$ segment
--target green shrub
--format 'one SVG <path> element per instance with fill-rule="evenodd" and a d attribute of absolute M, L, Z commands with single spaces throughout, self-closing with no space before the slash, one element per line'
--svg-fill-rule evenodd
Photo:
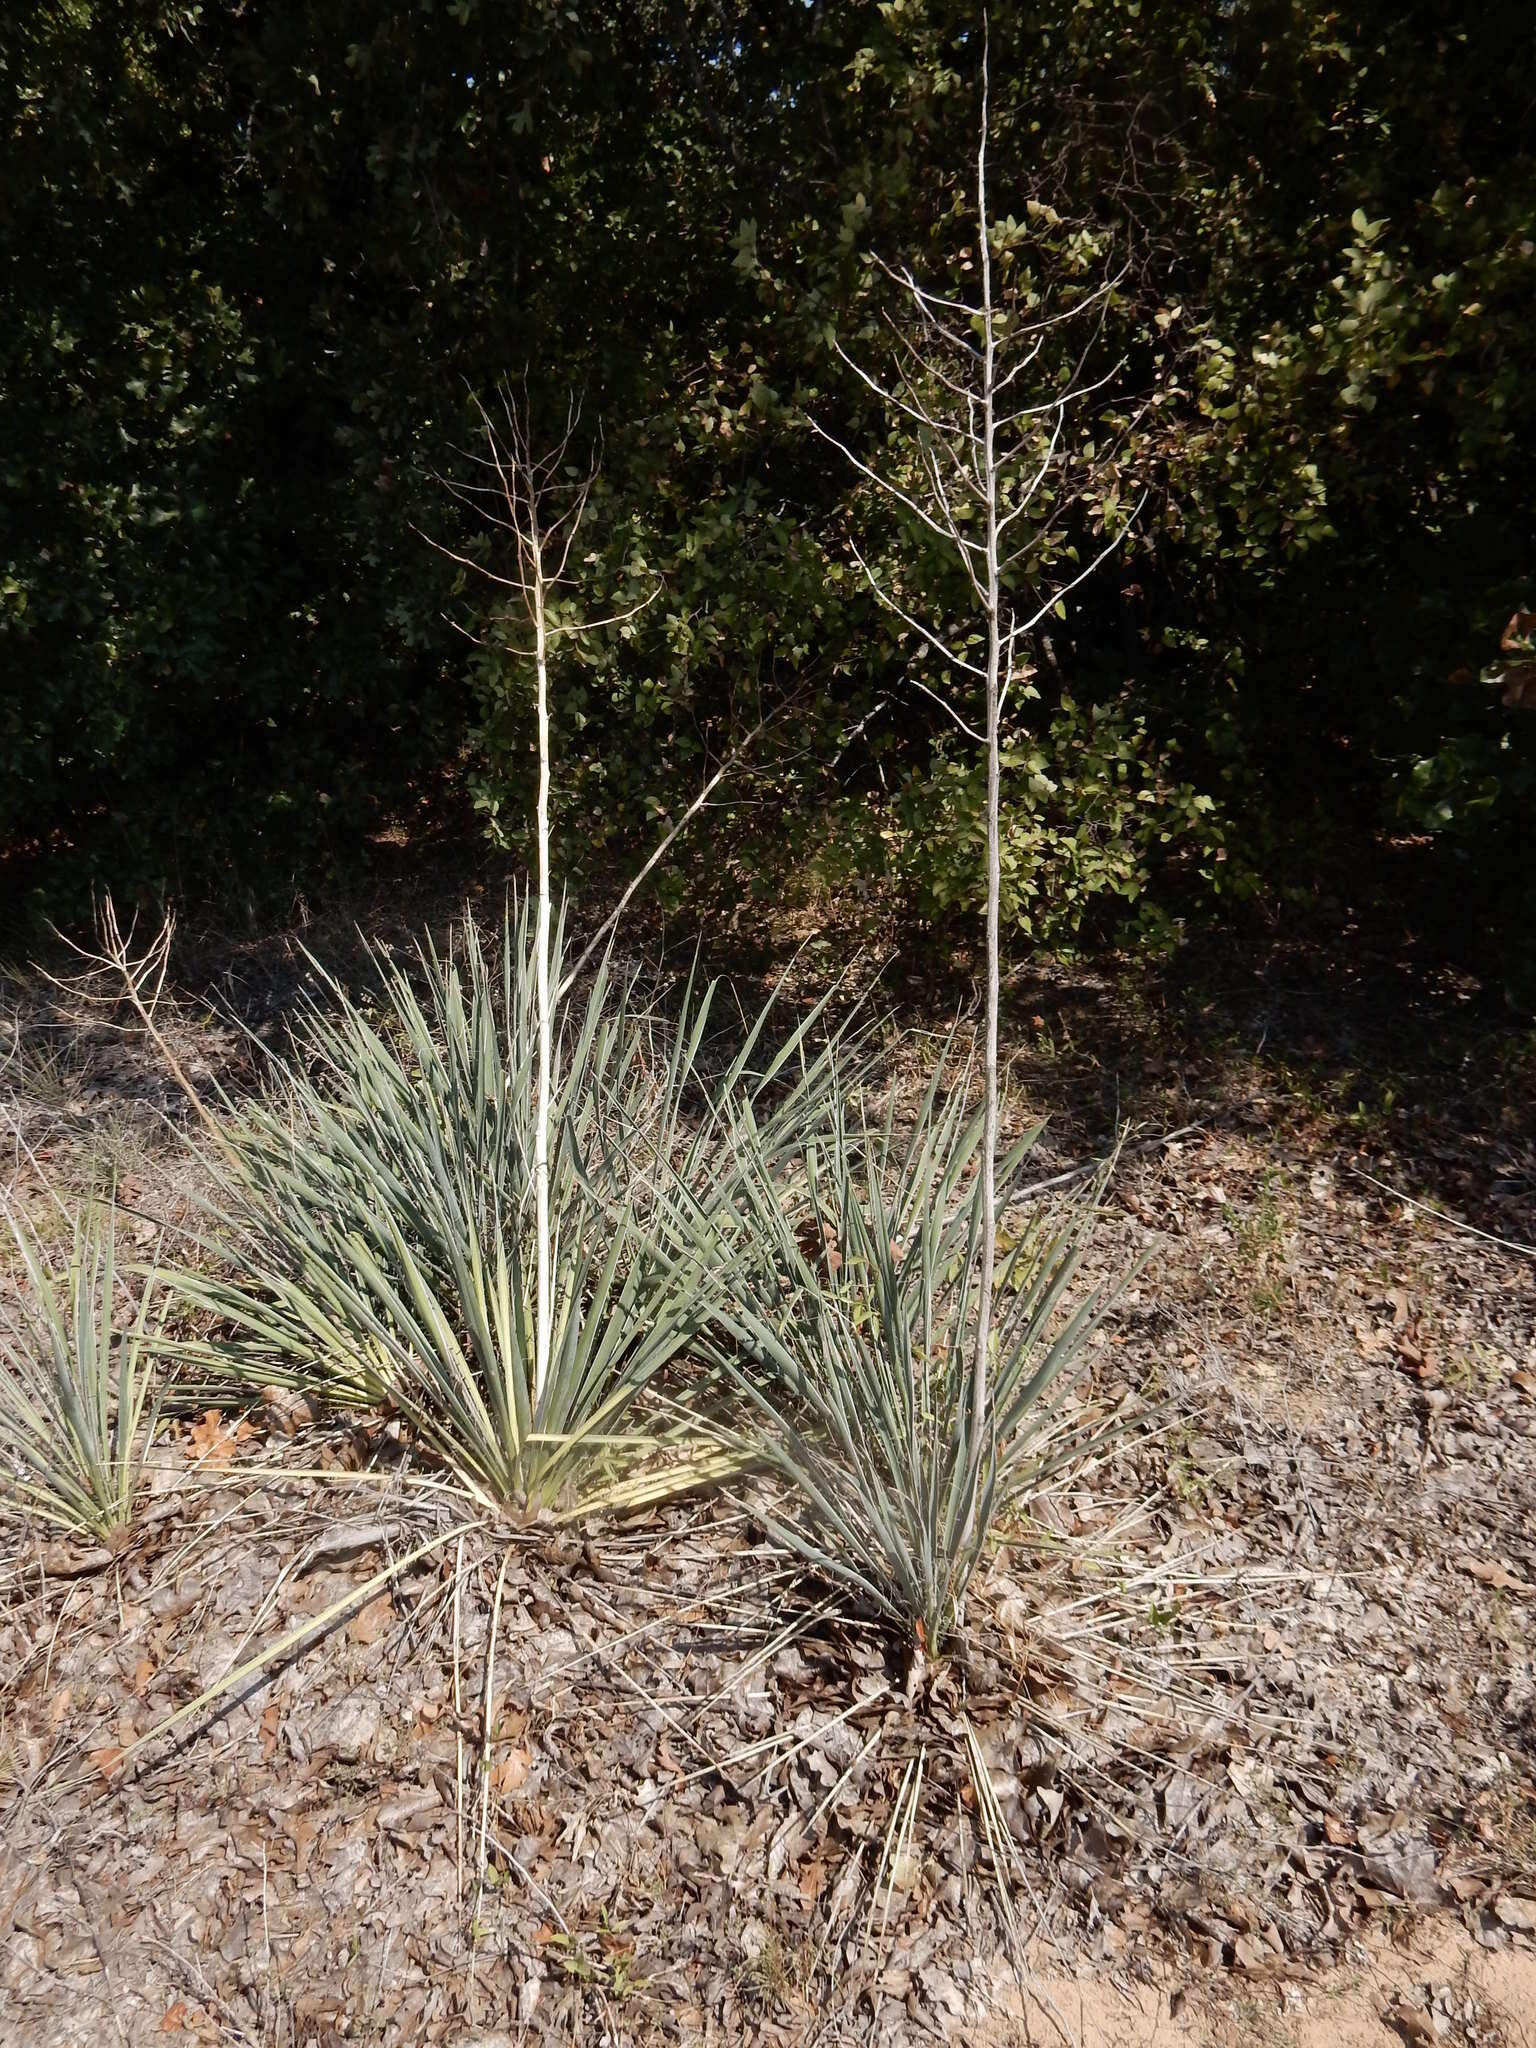
<path fill-rule="evenodd" d="M 1144 720 L 1117 704 L 1084 707 L 1064 695 L 1038 742 L 1020 732 L 1001 754 L 1001 916 L 1004 927 L 1046 945 L 1072 940 L 1095 908 L 1116 897 L 1127 906 L 1146 898 L 1159 865 L 1181 851 L 1209 867 L 1222 853 L 1213 799 L 1171 776 L 1169 757 L 1153 746 Z M 950 910 L 978 911 L 984 903 L 985 762 L 939 743 L 927 770 L 907 783 L 899 809 L 906 838 L 899 857 L 924 915 L 935 918 Z"/>

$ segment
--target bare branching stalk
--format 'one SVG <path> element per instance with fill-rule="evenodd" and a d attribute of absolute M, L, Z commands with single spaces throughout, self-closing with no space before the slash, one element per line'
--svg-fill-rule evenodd
<path fill-rule="evenodd" d="M 99 1013 L 126 1003 L 171 1077 L 188 1102 L 207 1135 L 227 1160 L 234 1157 L 218 1122 L 192 1084 L 157 1022 L 156 1013 L 166 980 L 175 928 L 175 912 L 168 908 L 154 937 L 139 955 L 133 951 L 138 918 L 132 919 L 126 935 L 122 930 L 110 891 L 105 891 L 97 905 L 97 945 L 91 948 L 63 941 L 82 963 L 81 973 L 67 977 L 46 975 L 50 983 L 83 1007 Z"/>
<path fill-rule="evenodd" d="M 996 1201 L 995 1168 L 998 1134 L 998 1018 L 1000 994 L 1000 681 L 1002 606 L 998 534 L 999 502 L 996 425 L 996 330 L 992 294 L 992 270 L 986 190 L 986 154 L 989 120 L 989 55 L 984 50 L 977 169 L 978 240 L 982 282 L 983 350 L 981 368 L 982 426 L 982 478 L 985 501 L 986 723 L 986 985 L 984 1039 L 984 1114 L 981 1168 L 983 1195 L 983 1243 L 975 1359 L 973 1366 L 973 1416 L 979 1444 L 988 1427 L 987 1399 L 996 1250 Z"/>
<path fill-rule="evenodd" d="M 1000 830 L 1002 722 L 1012 684 L 1030 673 L 1027 653 L 1032 634 L 1119 544 L 1142 501 L 1075 575 L 1053 578 L 1039 566 L 1056 551 L 1039 545 L 1043 533 L 1058 529 L 1070 492 L 1059 489 L 1074 455 L 1065 437 L 1071 411 L 1110 379 L 1084 381 L 1085 350 L 1070 375 L 1025 404 L 1009 396 L 1018 380 L 1039 362 L 1049 332 L 1067 320 L 1087 320 L 1097 333 L 1116 279 L 1109 279 L 1058 311 L 1023 317 L 997 302 L 987 176 L 989 129 L 989 49 L 984 42 L 975 189 L 980 293 L 977 305 L 921 285 L 909 269 L 882 266 L 909 302 L 910 326 L 894 325 L 893 365 L 888 377 L 875 376 L 838 345 L 838 354 L 866 388 L 914 432 L 921 478 L 909 487 L 876 469 L 814 420 L 811 425 L 869 481 L 949 548 L 963 568 L 984 627 L 985 657 L 980 663 L 963 650 L 972 643 L 925 624 L 853 546 L 853 554 L 873 592 L 950 670 L 964 692 L 982 691 L 985 723 L 980 733 L 952 700 L 914 679 L 964 734 L 986 746 L 986 935 L 981 1269 L 972 1377 L 972 1418 L 977 1449 L 971 1480 L 972 1510 L 979 1497 L 980 1462 L 991 1425 L 989 1384 L 997 1254 L 996 1166 L 999 1130 L 998 1021 L 1000 998 Z M 1023 520 L 1023 540 L 1012 531 Z"/>
<path fill-rule="evenodd" d="M 528 561 L 536 675 L 538 772 L 536 811 L 538 886 L 536 924 L 537 1094 L 534 1163 L 536 1226 L 536 1345 L 534 1401 L 541 1398 L 548 1379 L 552 1340 L 552 1253 L 549 1223 L 549 1130 L 552 1077 L 552 1025 L 549 972 L 551 897 L 549 803 L 550 777 L 550 732 L 548 698 L 548 629 L 544 556 L 539 514 L 539 494 L 525 437 L 520 450 L 522 490 L 527 519 L 526 556 Z M 586 501 L 584 489 L 575 506 L 569 530 L 573 538 Z"/>
<path fill-rule="evenodd" d="M 535 948 L 536 962 L 537 1064 L 533 1171 L 535 1218 L 535 1407 L 542 1397 L 549 1378 L 553 1329 L 552 1258 L 549 1198 L 550 1106 L 555 1094 L 556 1009 L 567 987 L 552 991 L 550 980 L 552 889 L 550 846 L 551 734 L 549 700 L 549 652 L 555 639 L 623 622 L 645 608 L 657 592 L 607 618 L 559 618 L 555 608 L 561 592 L 575 581 L 568 568 L 597 474 L 597 453 L 584 468 L 572 465 L 572 452 L 580 422 L 579 406 L 571 402 L 562 434 L 542 453 L 536 451 L 526 390 L 521 400 L 503 384 L 499 420 L 476 398 L 485 453 L 469 452 L 465 459 L 482 473 L 480 480 L 443 479 L 449 491 L 494 527 L 513 536 L 508 574 L 435 543 L 442 553 L 514 593 L 515 611 L 493 615 L 492 625 L 520 624 L 532 644 L 507 649 L 532 661 L 535 675 L 538 772 L 536 803 L 537 875 Z"/>

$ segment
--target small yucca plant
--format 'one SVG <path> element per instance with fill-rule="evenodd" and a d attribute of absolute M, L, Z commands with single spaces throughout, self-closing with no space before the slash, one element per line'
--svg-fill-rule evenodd
<path fill-rule="evenodd" d="M 76 1220 L 69 1263 L 61 1269 L 51 1262 L 34 1230 L 8 1218 L 23 1269 L 24 1283 L 0 1318 L 0 1494 L 62 1529 L 103 1537 L 129 1522 L 153 1425 L 151 1355 L 163 1324 L 165 1297 L 155 1274 L 145 1280 L 133 1319 L 119 1332 L 114 1323 L 129 1301 L 115 1261 L 115 1213 L 111 1206 L 86 1208 Z"/>
<path fill-rule="evenodd" d="M 536 956 L 526 903 L 508 918 L 499 972 L 467 921 L 450 954 L 422 950 L 411 973 L 380 959 L 384 1022 L 376 1022 L 332 982 L 302 1024 L 297 1050 L 271 1097 L 227 1123 L 228 1159 L 211 1161 L 218 1183 L 214 1273 L 184 1278 L 184 1292 L 224 1328 L 202 1355 L 254 1384 L 288 1381 L 342 1405 L 387 1404 L 408 1419 L 416 1436 L 490 1504 L 547 1503 L 579 1479 L 585 1489 L 657 1446 L 633 1411 L 661 1369 L 686 1351 L 707 1323 L 712 1101 L 757 1100 L 804 1045 L 803 1025 L 762 1074 L 747 1074 L 759 1026 L 711 1096 L 699 1088 L 697 1066 L 711 1003 L 687 992 L 680 1021 L 664 1031 L 636 1003 L 637 979 L 600 967 L 587 997 L 557 1016 L 550 1136 L 549 1228 L 554 1308 L 550 1368 L 538 1384 L 534 1323 Z M 792 1118 L 819 1064 L 802 1063 L 768 1126 Z M 555 930 L 551 985 L 563 982 L 563 931 Z"/>
<path fill-rule="evenodd" d="M 998 1514 L 1023 1500 L 1083 1447 L 1081 1433 L 1062 1425 L 1056 1395 L 1102 1311 L 1097 1295 L 1065 1307 L 1094 1210 L 1086 1203 L 1063 1230 L 1017 1239 L 1000 1262 L 984 1417 L 978 1418 L 972 1352 L 982 1219 L 979 1165 L 983 1116 L 968 1109 L 963 1087 L 944 1092 L 936 1075 L 905 1142 L 898 1141 L 892 1111 L 879 1124 L 866 1121 L 861 1093 L 834 1108 L 825 1135 L 805 1143 L 792 1184 L 761 1150 L 749 1116 L 735 1125 L 740 1215 L 747 1237 L 727 1306 L 715 1316 L 722 1358 L 756 1417 L 755 1449 L 798 1495 L 804 1512 L 775 1531 L 803 1556 L 905 1631 L 920 1649 L 935 1655 L 961 1613 L 966 1589 Z M 998 1165 L 1002 1197 L 1039 1132 L 1033 1130 Z"/>

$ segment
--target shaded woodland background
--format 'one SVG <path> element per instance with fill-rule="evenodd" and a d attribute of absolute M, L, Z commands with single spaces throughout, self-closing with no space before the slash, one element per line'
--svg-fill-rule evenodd
<path fill-rule="evenodd" d="M 845 897 L 876 890 L 947 945 L 978 906 L 981 763 L 911 685 L 924 650 L 870 595 L 850 548 L 899 573 L 926 616 L 964 622 L 954 575 L 811 430 L 812 417 L 898 473 L 918 456 L 835 354 L 834 336 L 869 358 L 890 300 L 878 256 L 964 280 L 975 130 L 979 11 L 933 0 L 421 0 L 414 5 L 45 0 L 0 26 L 0 476 L 0 896 L 7 935 L 80 911 L 94 882 L 253 920 L 349 885 L 387 842 L 481 835 L 520 857 L 532 817 L 529 681 L 493 617 L 496 593 L 427 543 L 493 559 L 441 485 L 473 433 L 469 398 L 511 371 L 552 421 L 576 390 L 603 438 L 586 576 L 619 611 L 661 579 L 662 596 L 626 625 L 571 646 L 556 679 L 560 860 L 572 881 L 633 866 L 726 750 L 770 713 L 751 773 L 667 875 L 666 902 L 737 919 L 799 875 Z M 1083 559 L 1117 504 L 1151 490 L 1133 538 L 1041 641 L 1005 768 L 1004 914 L 1015 952 L 1217 939 L 1243 904 L 1326 904 L 1343 884 L 1522 1010 L 1536 998 L 1536 674 L 1508 621 L 1532 605 L 1536 100 L 1522 10 L 1505 6 L 1005 4 L 993 6 L 994 202 L 1013 289 L 1046 305 L 1116 277 L 1090 352 L 1109 458 L 1065 527 Z M 1074 328 L 1040 367 L 1050 391 L 1084 348 Z M 1045 507 L 1039 546 L 1060 546 L 1062 507 Z"/>

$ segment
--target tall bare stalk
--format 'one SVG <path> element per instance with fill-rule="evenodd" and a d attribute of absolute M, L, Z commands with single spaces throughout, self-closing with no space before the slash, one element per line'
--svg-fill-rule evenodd
<path fill-rule="evenodd" d="M 508 575 L 435 543 L 449 556 L 512 592 L 532 646 L 511 649 L 530 658 L 535 671 L 538 774 L 536 803 L 537 889 L 535 919 L 537 1055 L 533 1173 L 535 1214 L 535 1405 L 548 1382 L 553 1335 L 552 1247 L 549 1202 L 549 1108 L 555 1092 L 555 1012 L 561 992 L 550 985 L 551 919 L 549 658 L 551 643 L 561 635 L 578 634 L 634 616 L 650 598 L 605 619 L 553 617 L 551 609 L 561 590 L 574 582 L 568 567 L 597 473 L 597 456 L 573 472 L 570 457 L 580 422 L 578 405 L 570 403 L 563 432 L 542 453 L 536 448 L 526 393 L 521 400 L 506 383 L 501 387 L 499 420 L 476 398 L 485 453 L 468 452 L 468 460 L 484 473 L 482 480 L 445 479 L 447 488 L 493 526 L 513 536 Z M 501 613 L 493 623 L 505 625 L 512 614 Z"/>
<path fill-rule="evenodd" d="M 707 803 L 725 777 L 749 758 L 758 739 L 788 705 L 766 713 L 717 762 L 693 798 L 640 867 L 575 962 L 554 986 L 550 983 L 552 894 L 549 815 L 552 761 L 549 679 L 550 652 L 558 638 L 621 624 L 646 608 L 660 592 L 659 583 L 637 602 L 603 617 L 568 615 L 560 595 L 579 580 L 569 564 L 597 474 L 596 454 L 583 468 L 571 460 L 580 425 L 579 407 L 570 403 L 563 431 L 542 453 L 534 442 L 527 397 L 501 385 L 497 418 L 476 399 L 484 450 L 457 451 L 477 475 L 440 478 L 446 489 L 494 528 L 512 535 L 507 573 L 431 539 L 438 552 L 515 594 L 512 609 L 491 616 L 492 631 L 511 623 L 519 629 L 511 644 L 497 631 L 494 645 L 532 662 L 535 680 L 538 777 L 536 802 L 537 884 L 535 935 L 537 1036 L 533 1175 L 536 1231 L 535 1404 L 547 1384 L 552 1342 L 552 1242 L 549 1209 L 549 1106 L 558 1094 L 558 1014 L 579 976 L 605 943 L 635 894 Z M 482 646 L 489 636 L 470 634 Z"/>
<path fill-rule="evenodd" d="M 1101 317 L 1115 280 L 1111 278 L 1060 311 L 1020 322 L 995 302 L 993 226 L 988 203 L 989 48 L 984 40 L 974 215 L 979 248 L 980 304 L 920 285 L 910 269 L 881 266 L 906 297 L 911 318 L 907 329 L 894 323 L 893 370 L 886 379 L 873 375 L 838 345 L 841 358 L 886 407 L 916 430 L 922 476 L 911 490 L 869 465 L 815 420 L 811 424 L 869 480 L 947 545 L 963 567 L 986 632 L 984 661 L 971 660 L 960 637 L 948 638 L 913 614 L 853 547 L 854 556 L 877 598 L 942 659 L 967 692 L 982 687 L 985 725 L 980 733 L 952 700 L 917 683 L 986 754 L 986 935 L 981 1269 L 971 1393 L 978 1460 L 987 1437 L 997 1248 L 996 1164 L 999 1132 L 998 1021 L 1000 1001 L 1000 828 L 1002 719 L 1013 683 L 1031 673 L 1024 658 L 1031 634 L 1113 552 L 1142 503 L 1079 571 L 1042 594 L 1037 573 L 1030 603 L 1016 603 L 1012 572 L 1032 547 L 1009 539 L 1015 523 L 1033 512 L 1038 527 L 1041 490 L 1064 473 L 1074 453 L 1064 440 L 1071 409 L 1110 380 L 1082 381 L 1082 357 L 1067 382 L 1021 405 L 1007 397 L 1017 380 L 1039 361 L 1048 332 L 1066 321 Z M 970 1482 L 974 1506 L 980 1466 Z"/>

